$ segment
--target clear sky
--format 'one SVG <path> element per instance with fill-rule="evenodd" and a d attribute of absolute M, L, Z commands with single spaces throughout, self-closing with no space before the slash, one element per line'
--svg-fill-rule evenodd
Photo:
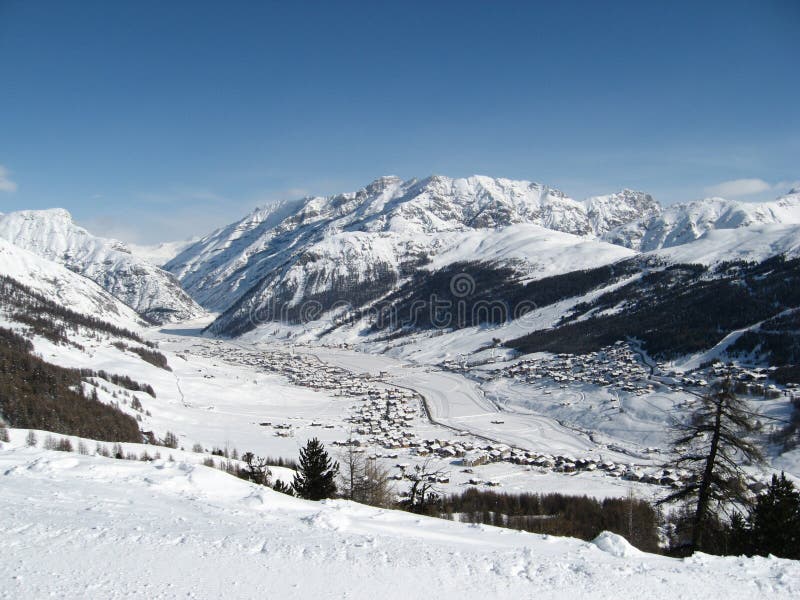
<path fill-rule="evenodd" d="M 181 239 L 242 217 L 251 207 L 285 197 L 356 190 L 382 174 L 410 177 L 481 174 L 539 181 L 579 198 L 629 187 L 647 191 L 666 204 L 719 193 L 747 200 L 774 198 L 800 179 L 800 1 L 550 1 L 240 2 L 0 0 L 0 211 L 61 206 L 97 233 L 143 242 Z"/>

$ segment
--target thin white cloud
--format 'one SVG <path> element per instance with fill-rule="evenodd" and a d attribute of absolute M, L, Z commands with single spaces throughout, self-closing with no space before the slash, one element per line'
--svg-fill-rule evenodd
<path fill-rule="evenodd" d="M 757 194 L 771 190 L 772 186 L 764 180 L 757 178 L 748 178 L 727 181 L 711 186 L 705 188 L 705 193 L 712 196 L 731 197 L 737 197 Z"/>
<path fill-rule="evenodd" d="M 0 164 L 0 192 L 15 192 L 18 186 L 15 182 L 10 179 L 10 172 L 7 168 Z"/>
<path fill-rule="evenodd" d="M 783 181 L 779 182 L 775 185 L 775 189 L 780 192 L 783 193 L 789 192 L 791 190 L 800 190 L 800 180 L 796 180 L 794 181 Z"/>

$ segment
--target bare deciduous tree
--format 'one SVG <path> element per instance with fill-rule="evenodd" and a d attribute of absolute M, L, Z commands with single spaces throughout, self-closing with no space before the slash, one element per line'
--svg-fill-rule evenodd
<path fill-rule="evenodd" d="M 341 470 L 340 475 L 341 490 L 343 497 L 357 502 L 374 506 L 388 507 L 394 503 L 394 491 L 388 470 L 379 464 L 377 460 L 368 459 L 350 443 L 340 457 Z"/>
<path fill-rule="evenodd" d="M 247 452 L 241 457 L 247 466 L 243 471 L 245 478 L 259 485 L 270 486 L 270 482 L 272 473 L 269 468 L 267 459 L 255 456 L 252 452 Z"/>
<path fill-rule="evenodd" d="M 429 459 L 422 464 L 415 465 L 414 472 L 409 475 L 412 484 L 407 497 L 402 503 L 405 508 L 412 512 L 422 513 L 426 512 L 440 500 L 441 496 L 441 490 L 439 486 L 439 480 L 448 477 L 450 473 L 443 469 L 434 467 L 432 461 Z"/>

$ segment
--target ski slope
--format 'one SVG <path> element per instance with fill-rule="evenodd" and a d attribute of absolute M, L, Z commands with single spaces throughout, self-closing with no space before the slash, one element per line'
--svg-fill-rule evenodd
<path fill-rule="evenodd" d="M 24 448 L 10 449 L 0 442 L 0 533 L 4 542 L 0 562 L 0 600 L 23 600 L 49 597 L 124 598 L 383 598 L 514 598 L 673 599 L 690 597 L 794 599 L 800 592 L 800 562 L 769 558 L 720 558 L 700 554 L 681 560 L 640 553 L 619 536 L 603 533 L 593 543 L 446 521 L 339 501 L 311 502 L 291 498 L 202 466 L 181 462 L 134 462 Z"/>

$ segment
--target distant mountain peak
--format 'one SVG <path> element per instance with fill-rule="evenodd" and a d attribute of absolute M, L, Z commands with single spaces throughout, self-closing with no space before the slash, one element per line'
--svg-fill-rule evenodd
<path fill-rule="evenodd" d="M 132 255 L 130 249 L 120 241 L 95 236 L 75 223 L 67 210 L 59 209 L 14 212 L 0 216 L 0 236 L 17 246 L 44 258 L 61 264 L 95 282 L 146 318 L 155 322 L 183 320 L 201 315 L 203 311 L 181 288 L 177 281 L 168 273 L 156 267 L 145 260 Z"/>

